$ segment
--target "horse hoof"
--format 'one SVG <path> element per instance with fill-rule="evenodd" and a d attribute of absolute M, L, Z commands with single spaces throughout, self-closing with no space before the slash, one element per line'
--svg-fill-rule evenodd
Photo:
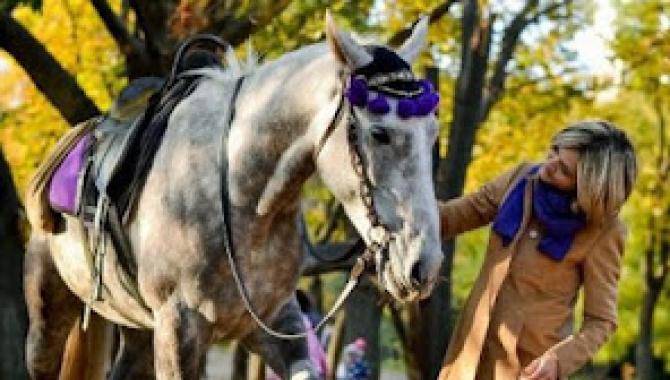
<path fill-rule="evenodd" d="M 318 380 L 319 378 L 316 373 L 312 367 L 311 361 L 307 360 L 301 360 L 291 365 L 290 370 L 290 380 Z"/>
<path fill-rule="evenodd" d="M 305 369 L 300 371 L 296 373 L 291 376 L 291 380 L 309 380 L 316 379 L 315 377 L 311 375 L 310 371 L 309 371 Z"/>

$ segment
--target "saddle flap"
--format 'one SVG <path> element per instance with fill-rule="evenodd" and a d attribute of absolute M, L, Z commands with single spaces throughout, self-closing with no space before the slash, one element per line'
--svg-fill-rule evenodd
<path fill-rule="evenodd" d="M 96 129 L 95 134 L 97 143 L 92 159 L 93 171 L 95 186 L 99 193 L 106 193 L 109 183 L 123 161 L 127 156 L 131 139 L 141 117 L 137 117 L 127 121 L 120 121 L 108 118 Z"/>
<path fill-rule="evenodd" d="M 27 214 L 29 220 L 33 228 L 47 232 L 53 232 L 58 218 L 58 215 L 50 205 L 49 196 L 49 190 L 52 177 L 54 173 L 76 144 L 81 140 L 82 136 L 89 134 L 98 123 L 98 118 L 92 118 L 85 122 L 79 124 L 67 132 L 64 137 L 60 140 L 37 169 L 27 188 L 25 199 Z"/>
<path fill-rule="evenodd" d="M 88 150 L 91 142 L 91 134 L 85 134 L 79 140 L 58 167 L 54 173 L 50 181 L 48 199 L 52 208 L 57 211 L 72 215 L 76 215 L 79 205 L 79 190 L 81 186 L 81 174 L 86 163 Z"/>

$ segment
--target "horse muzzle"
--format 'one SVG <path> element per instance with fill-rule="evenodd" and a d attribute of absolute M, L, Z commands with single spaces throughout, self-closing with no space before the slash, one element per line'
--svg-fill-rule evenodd
<path fill-rule="evenodd" d="M 388 259 L 384 261 L 379 269 L 381 285 L 397 300 L 403 302 L 410 302 L 423 299 L 429 296 L 437 280 L 443 257 L 439 244 L 430 244 L 422 238 L 417 238 L 404 241 L 397 239 L 392 239 L 388 248 Z"/>

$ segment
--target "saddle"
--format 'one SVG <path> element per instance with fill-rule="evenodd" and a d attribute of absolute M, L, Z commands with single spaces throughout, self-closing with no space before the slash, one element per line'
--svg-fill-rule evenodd
<path fill-rule="evenodd" d="M 29 219 L 34 228 L 57 234 L 64 226 L 63 213 L 77 217 L 85 228 L 85 244 L 93 256 L 93 273 L 96 280 L 94 299 L 100 300 L 102 264 L 107 236 L 112 243 L 125 276 L 129 279 L 131 294 L 142 301 L 136 289 L 137 265 L 124 229 L 144 184 L 174 108 L 196 88 L 202 76 L 184 72 L 191 69 L 221 64 L 212 51 L 197 49 L 192 51 L 186 51 L 182 61 L 178 52 L 172 74 L 167 80 L 156 78 L 140 78 L 133 81 L 123 90 L 108 113 L 79 124 L 65 135 L 38 169 L 29 186 L 26 198 Z"/>
<path fill-rule="evenodd" d="M 106 115 L 90 119 L 75 126 L 64 135 L 40 165 L 28 186 L 26 201 L 29 219 L 33 228 L 54 234 L 61 228 L 62 214 L 77 216 L 83 211 L 90 212 L 90 204 L 85 205 L 83 199 L 90 201 L 92 189 L 102 193 L 112 178 L 112 174 L 124 159 L 128 158 L 127 152 L 130 145 L 130 137 L 139 127 L 138 119 L 147 107 L 150 97 L 159 90 L 164 80 L 157 78 L 141 78 L 132 82 L 123 90 Z M 83 186 L 93 178 L 99 187 Z"/>

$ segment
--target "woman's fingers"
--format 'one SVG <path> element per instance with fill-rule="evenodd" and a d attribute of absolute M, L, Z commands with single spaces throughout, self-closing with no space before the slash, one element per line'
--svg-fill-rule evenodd
<path fill-rule="evenodd" d="M 535 359 L 528 365 L 523 369 L 523 375 L 525 375 L 527 377 L 534 373 L 538 367 L 540 363 L 539 359 Z"/>
<path fill-rule="evenodd" d="M 554 355 L 546 354 L 534 360 L 522 370 L 520 380 L 557 380 L 557 360 Z"/>

